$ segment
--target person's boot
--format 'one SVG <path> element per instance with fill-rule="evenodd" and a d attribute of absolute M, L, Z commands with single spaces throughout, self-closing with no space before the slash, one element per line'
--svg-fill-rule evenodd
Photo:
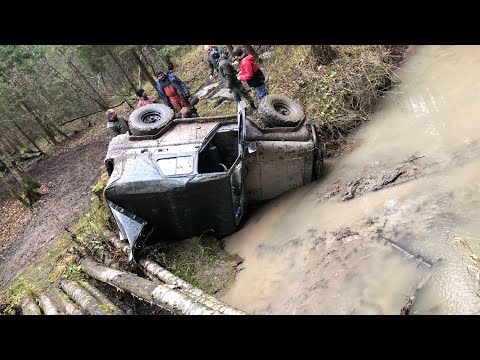
<path fill-rule="evenodd" d="M 193 106 L 191 107 L 192 117 L 199 117 L 199 115 L 196 108 Z"/>
<path fill-rule="evenodd" d="M 250 107 L 252 110 L 252 115 L 256 115 L 257 113 L 257 109 L 254 103 L 252 103 L 251 102 Z"/>

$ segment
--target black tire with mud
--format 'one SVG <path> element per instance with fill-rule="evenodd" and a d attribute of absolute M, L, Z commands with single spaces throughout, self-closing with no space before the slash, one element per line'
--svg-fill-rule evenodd
<path fill-rule="evenodd" d="M 129 118 L 129 128 L 132 135 L 140 136 L 143 135 L 154 135 L 170 121 L 174 116 L 173 110 L 169 107 L 163 104 L 150 104 L 141 107 L 133 111 Z"/>
<path fill-rule="evenodd" d="M 271 94 L 263 98 L 260 102 L 258 110 L 259 116 L 266 127 L 294 127 L 301 123 L 304 120 L 305 116 L 303 109 L 297 102 L 287 96 Z"/>

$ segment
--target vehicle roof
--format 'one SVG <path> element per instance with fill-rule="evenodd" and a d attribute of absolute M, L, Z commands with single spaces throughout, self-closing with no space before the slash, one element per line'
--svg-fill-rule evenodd
<path fill-rule="evenodd" d="M 160 131 L 160 135 L 139 137 L 133 137 L 127 134 L 118 135 L 111 140 L 105 159 L 112 159 L 124 153 L 128 150 L 133 150 L 153 148 L 163 148 L 166 153 L 171 152 L 177 153 L 180 148 L 186 148 L 191 149 L 203 143 L 208 136 L 215 128 L 223 125 L 236 127 L 236 123 L 215 120 L 204 122 L 199 121 L 179 122 L 174 122 L 166 129 Z M 167 149 L 171 146 L 171 150 Z"/>

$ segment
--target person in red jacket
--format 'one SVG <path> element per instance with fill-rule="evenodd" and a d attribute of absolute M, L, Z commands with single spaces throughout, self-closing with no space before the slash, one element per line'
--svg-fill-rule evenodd
<path fill-rule="evenodd" d="M 253 88 L 259 100 L 263 98 L 268 95 L 268 91 L 265 85 L 265 78 L 263 73 L 255 62 L 255 60 L 253 56 L 244 52 L 241 48 L 237 47 L 233 49 L 233 54 L 240 63 L 241 74 L 237 76 L 238 80 L 247 82 L 248 86 Z"/>

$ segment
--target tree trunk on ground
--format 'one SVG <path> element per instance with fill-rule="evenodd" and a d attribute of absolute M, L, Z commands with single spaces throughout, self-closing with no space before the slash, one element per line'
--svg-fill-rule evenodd
<path fill-rule="evenodd" d="M 89 283 L 81 280 L 80 285 L 84 288 L 89 292 L 103 305 L 108 307 L 111 311 L 113 313 L 117 315 L 125 315 L 125 312 L 121 309 L 115 304 L 104 294 L 98 289 Z"/>
<path fill-rule="evenodd" d="M 132 56 L 135 62 L 139 67 L 141 72 L 143 75 L 145 80 L 149 81 L 152 85 L 155 90 L 156 88 L 156 83 L 154 79 L 150 73 L 149 73 L 144 64 L 134 49 L 130 49 L 130 53 Z"/>
<path fill-rule="evenodd" d="M 0 173 L 0 185 L 4 187 L 10 194 L 11 196 L 21 202 L 25 207 L 29 208 L 31 207 L 29 203 L 18 193 L 4 180 L 2 175 Z"/>
<path fill-rule="evenodd" d="M 336 55 L 335 50 L 329 45 L 311 45 L 311 50 L 317 64 L 318 65 L 327 65 L 331 63 L 335 57 Z"/>
<path fill-rule="evenodd" d="M 102 304 L 96 299 L 86 290 L 77 283 L 69 280 L 63 280 L 60 282 L 60 286 L 70 298 L 76 302 L 80 307 L 88 313 L 92 315 L 108 315 L 111 314 L 101 308 Z"/>
<path fill-rule="evenodd" d="M 54 303 L 51 298 L 44 294 L 40 294 L 39 297 L 39 304 L 43 311 L 45 315 L 57 315 L 61 314 L 59 310 L 56 307 Z"/>
<path fill-rule="evenodd" d="M 102 110 L 106 110 L 110 107 L 109 106 L 108 104 L 92 85 L 90 83 L 86 78 L 71 61 L 66 61 L 69 66 L 79 78 L 83 80 L 83 81 L 92 91 L 95 94 L 99 101 L 98 103 L 101 105 Z"/>
<path fill-rule="evenodd" d="M 23 301 L 21 305 L 22 313 L 24 315 L 42 315 L 42 312 L 40 308 L 33 298 L 28 297 Z"/>
<path fill-rule="evenodd" d="M 198 302 L 222 313 L 226 315 L 245 315 L 246 313 L 227 304 L 204 292 L 200 289 L 195 287 L 162 267 L 150 259 L 143 258 L 138 261 L 140 266 L 144 269 L 148 276 L 153 276 L 165 283 L 179 287 L 184 293 L 193 298 Z M 113 239 L 111 240 L 116 247 L 126 254 L 129 254 L 129 245 L 124 242 Z"/>
<path fill-rule="evenodd" d="M 14 126 L 22 133 L 25 138 L 27 138 L 30 143 L 43 155 L 45 155 L 45 154 L 32 138 L 25 133 L 21 128 L 14 120 L 13 122 Z"/>
<path fill-rule="evenodd" d="M 242 45 L 248 54 L 250 54 L 254 57 L 257 64 L 261 64 L 263 62 L 261 58 L 260 58 L 258 54 L 255 50 L 252 45 Z"/>
<path fill-rule="evenodd" d="M 139 264 L 150 273 L 154 275 L 160 280 L 169 284 L 177 286 L 189 296 L 193 298 L 194 300 L 226 315 L 246 315 L 246 313 L 220 301 L 216 298 L 206 293 L 173 274 L 156 263 L 149 259 L 143 258 L 139 260 Z"/>
<path fill-rule="evenodd" d="M 133 274 L 113 269 L 105 266 L 88 257 L 82 260 L 81 265 L 83 271 L 92 277 L 128 292 L 150 303 L 154 304 L 177 314 L 196 315 L 221 314 L 221 313 L 196 302 L 188 296 L 165 285 L 158 285 L 148 280 Z"/>
<path fill-rule="evenodd" d="M 66 314 L 71 315 L 84 315 L 84 314 L 78 306 L 70 300 L 70 299 L 63 291 L 56 287 L 51 288 L 51 294 L 60 305 L 62 309 Z"/>
<path fill-rule="evenodd" d="M 136 87 L 133 82 L 128 75 L 128 74 L 114 54 L 107 48 L 106 51 L 120 69 L 121 71 L 124 75 L 131 87 L 134 92 L 136 91 Z"/>
<path fill-rule="evenodd" d="M 147 269 L 143 267 L 142 266 L 143 273 L 153 282 L 159 284 L 164 284 L 164 282 L 162 281 L 154 274 Z"/>
<path fill-rule="evenodd" d="M 232 57 L 232 59 L 234 58 L 233 49 L 233 45 L 225 45 L 227 49 Z"/>
<path fill-rule="evenodd" d="M 34 119 L 44 131 L 54 146 L 59 145 L 59 142 L 56 140 L 54 135 L 44 122 L 42 121 L 36 113 L 26 102 L 22 101 L 21 102 L 22 106 L 26 112 L 28 112 Z"/>

